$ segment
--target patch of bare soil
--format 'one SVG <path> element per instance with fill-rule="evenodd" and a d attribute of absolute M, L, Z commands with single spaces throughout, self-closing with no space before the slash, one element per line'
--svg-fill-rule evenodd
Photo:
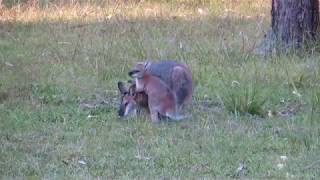
<path fill-rule="evenodd" d="M 268 115 L 270 117 L 276 116 L 287 117 L 291 117 L 296 115 L 300 112 L 303 111 L 303 107 L 307 104 L 301 101 L 294 101 L 292 102 L 283 102 L 279 105 L 278 106 L 275 111 L 273 111 L 269 110 Z"/>
<path fill-rule="evenodd" d="M 1 103 L 7 100 L 12 100 L 16 99 L 21 100 L 19 99 L 24 99 L 28 98 L 32 94 L 32 90 L 30 86 L 24 86 L 20 87 L 11 87 L 5 90 L 0 90 L 0 103 Z"/>
<path fill-rule="evenodd" d="M 206 99 L 198 101 L 194 100 L 193 102 L 193 106 L 200 111 L 208 113 L 218 113 L 223 111 L 223 109 L 224 109 L 222 104 L 212 99 L 208 98 L 206 98 Z"/>
<path fill-rule="evenodd" d="M 95 92 L 88 96 L 87 97 L 79 98 L 78 103 L 79 107 L 82 109 L 95 109 L 103 107 L 110 107 L 117 108 L 119 101 L 119 97 L 117 96 L 116 92 L 107 91 L 101 92 Z"/>
<path fill-rule="evenodd" d="M 298 102 L 290 102 L 283 105 L 278 112 L 278 115 L 285 117 L 296 115 L 299 111 L 301 111 L 304 104 L 300 101 Z"/>

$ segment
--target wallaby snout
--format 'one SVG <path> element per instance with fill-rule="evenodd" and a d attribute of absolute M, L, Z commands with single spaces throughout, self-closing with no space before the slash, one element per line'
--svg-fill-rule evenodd
<path fill-rule="evenodd" d="M 139 75 L 140 71 L 138 70 L 131 70 L 133 71 L 129 71 L 128 75 L 133 78 L 135 78 Z"/>

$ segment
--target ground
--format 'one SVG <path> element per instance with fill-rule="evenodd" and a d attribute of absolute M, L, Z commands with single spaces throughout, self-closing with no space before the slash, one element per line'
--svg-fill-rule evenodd
<path fill-rule="evenodd" d="M 168 2 L 146 1 L 115 4 L 84 3 L 70 4 L 46 4 L 41 7 L 18 5 L 0 10 L 0 174 L 3 179 L 60 179 L 64 178 L 79 179 L 170 179 L 174 178 L 189 179 L 206 178 L 210 179 L 243 178 L 257 179 L 266 178 L 312 179 L 320 176 L 319 164 L 320 142 L 320 99 L 319 48 L 317 44 L 307 50 L 292 51 L 288 54 L 273 54 L 262 56 L 255 53 L 270 25 L 270 4 L 264 0 L 250 1 L 198 1 L 185 0 Z M 171 59 L 187 63 L 193 73 L 194 85 L 193 103 L 189 109 L 193 118 L 178 122 L 164 121 L 155 126 L 146 114 L 123 119 L 116 117 L 120 94 L 117 89 L 117 82 L 128 80 L 127 72 L 135 63 L 146 59 L 158 60 Z"/>

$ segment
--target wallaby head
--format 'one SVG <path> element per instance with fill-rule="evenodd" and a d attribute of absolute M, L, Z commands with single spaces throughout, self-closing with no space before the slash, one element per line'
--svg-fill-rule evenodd
<path fill-rule="evenodd" d="M 140 79 L 144 77 L 144 76 L 151 64 L 151 62 L 147 62 L 149 61 L 145 62 L 141 63 L 143 62 L 136 63 L 138 64 L 127 74 L 131 77 L 135 79 L 135 78 Z"/>
<path fill-rule="evenodd" d="M 118 111 L 118 115 L 121 117 L 127 116 L 132 112 L 136 113 L 141 108 L 147 108 L 148 106 L 148 96 L 143 92 L 136 92 L 136 88 L 135 84 L 131 81 L 129 83 L 131 84 L 128 89 L 123 82 L 118 82 L 118 88 L 122 96 L 121 99 L 120 105 Z"/>
<path fill-rule="evenodd" d="M 151 74 L 148 71 L 149 66 L 150 68 L 151 62 L 146 62 L 144 63 L 138 63 L 133 70 L 128 73 L 135 81 L 136 89 L 137 92 L 142 92 L 144 91 L 144 87 L 146 83 L 147 79 Z"/>

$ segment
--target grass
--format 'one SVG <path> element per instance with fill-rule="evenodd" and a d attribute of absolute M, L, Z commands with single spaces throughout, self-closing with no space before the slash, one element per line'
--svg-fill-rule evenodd
<path fill-rule="evenodd" d="M 258 56 L 253 53 L 254 48 L 263 40 L 263 36 L 269 27 L 269 2 L 248 0 L 235 3 L 230 1 L 179 1 L 167 2 L 147 1 L 140 3 L 105 4 L 100 6 L 96 3 L 63 4 L 55 6 L 51 3 L 38 9 L 24 4 L 2 9 L 0 19 L 0 172 L 2 179 L 59 179 L 63 178 L 80 179 L 161 179 L 165 178 L 194 179 L 202 178 L 227 179 L 234 178 L 255 179 L 268 178 L 311 179 L 320 176 L 318 160 L 320 143 L 319 134 L 319 52 L 295 52 L 286 55 Z M 158 125 L 151 124 L 147 115 L 119 120 L 116 113 L 119 99 L 116 82 L 128 80 L 127 71 L 137 62 L 146 59 L 173 59 L 187 63 L 192 71 L 195 85 L 192 110 L 193 118 L 180 122 L 163 122 Z M 95 108 L 85 107 L 93 104 Z"/>

